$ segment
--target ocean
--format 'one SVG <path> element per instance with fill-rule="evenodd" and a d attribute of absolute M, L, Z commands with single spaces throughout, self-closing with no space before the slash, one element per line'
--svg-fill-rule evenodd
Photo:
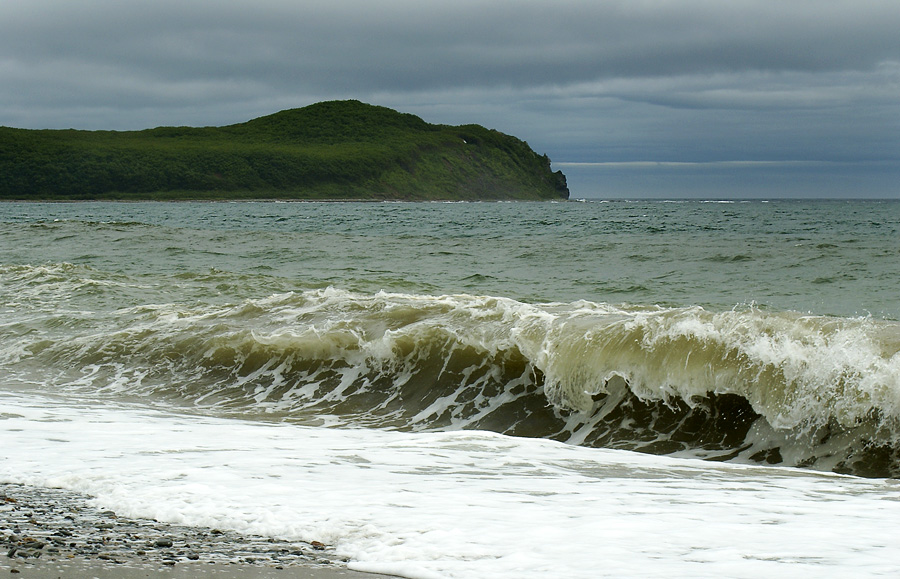
<path fill-rule="evenodd" d="M 900 201 L 595 201 L 551 203 L 1 203 L 0 213 L 0 481 L 63 488 L 90 494 L 97 505 L 128 516 L 325 543 L 355 569 L 415 578 L 774 577 L 896 576 L 900 571 L 900 535 L 892 531 L 900 508 Z"/>

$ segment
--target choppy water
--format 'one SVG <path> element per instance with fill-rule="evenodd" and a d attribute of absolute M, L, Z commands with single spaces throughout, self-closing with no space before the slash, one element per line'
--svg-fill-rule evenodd
<path fill-rule="evenodd" d="M 776 495 L 786 466 L 872 477 L 892 477 L 900 473 L 900 202 L 838 202 L 758 201 L 743 203 L 672 202 L 421 204 L 235 203 L 152 203 L 0 204 L 0 387 L 17 406 L 4 437 L 22 437 L 21 419 L 70 423 L 73 431 L 19 444 L 51 454 L 66 451 L 56 443 L 80 428 L 76 417 L 41 418 L 41 407 L 153 408 L 143 419 L 168 430 L 171 420 L 197 422 L 184 431 L 206 430 L 209 420 L 223 420 L 239 429 L 289 428 L 299 437 L 346 436 L 331 445 L 361 445 L 364 438 L 391 435 L 389 446 L 426 448 L 420 470 L 458 481 L 474 472 L 450 435 L 465 430 L 492 431 L 505 437 L 479 439 L 472 452 L 528 454 L 532 438 L 567 443 L 540 447 L 541 454 L 559 452 L 562 463 L 611 460 L 607 454 L 570 456 L 564 448 L 624 450 L 638 472 L 646 470 L 635 451 L 667 456 L 670 461 L 698 458 L 764 466 Z M 380 557 L 361 549 L 357 529 L 331 538 L 365 566 L 413 576 L 433 569 L 441 576 L 523 575 L 525 567 L 460 565 L 460 553 L 420 550 L 404 560 L 401 546 Z M 65 483 L 115 502 L 125 484 L 113 472 L 133 461 L 109 459 L 105 482 L 90 485 L 78 474 Z M 60 470 L 7 458 L 28 482 L 60 480 Z M 683 568 L 690 575 L 734 574 L 742 566 L 726 558 L 721 565 Z M 690 477 L 723 476 L 714 463 L 689 461 Z M 795 554 L 774 556 L 781 573 L 798 571 L 791 561 Z M 211 506 L 191 520 L 200 525 L 218 516 Z M 394 525 L 393 515 L 381 513 L 365 525 Z M 549 499 L 542 507 L 549 526 L 556 503 Z M 272 463 L 279 478 L 303 477 Z M 841 498 L 839 479 L 808 479 L 834 487 Z M 271 533 L 304 533 L 274 524 Z M 286 459 L 273 442 L 271 462 Z M 523 475 L 508 461 L 510 481 Z M 345 475 L 355 459 L 335 467 Z M 217 479 L 234 476 L 225 464 Z M 899 549 L 892 541 L 871 549 Z M 569 490 L 565 472 L 556 483 Z M 551 552 L 543 564 L 559 565 Z M 130 506 L 141 492 L 130 488 Z M 740 482 L 742 470 L 726 471 Z"/>

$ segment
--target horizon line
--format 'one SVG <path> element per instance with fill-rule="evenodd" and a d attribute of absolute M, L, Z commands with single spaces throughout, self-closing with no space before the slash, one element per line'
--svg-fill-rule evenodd
<path fill-rule="evenodd" d="M 626 168 L 681 167 L 773 167 L 782 166 L 789 167 L 793 166 L 798 167 L 873 164 L 890 163 L 886 160 L 835 161 L 815 160 L 738 160 L 716 161 L 648 161 L 643 161 L 578 162 L 568 161 L 552 162 L 554 166 L 569 167 L 621 167 Z"/>

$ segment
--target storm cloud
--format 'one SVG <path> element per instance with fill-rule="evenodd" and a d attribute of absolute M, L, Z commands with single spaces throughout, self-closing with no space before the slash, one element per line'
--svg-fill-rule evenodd
<path fill-rule="evenodd" d="M 9 0 L 0 5 L 0 125 L 34 128 L 138 129 L 161 125 L 223 125 L 327 99 L 354 98 L 418 114 L 430 122 L 482 124 L 525 139 L 570 174 L 575 196 L 616 196 L 732 193 L 762 195 L 795 184 L 794 193 L 900 196 L 900 11 L 893 1 L 715 1 L 711 0 L 535 1 L 364 1 L 292 2 L 282 0 L 210 1 Z M 848 176 L 837 190 L 833 173 Z"/>

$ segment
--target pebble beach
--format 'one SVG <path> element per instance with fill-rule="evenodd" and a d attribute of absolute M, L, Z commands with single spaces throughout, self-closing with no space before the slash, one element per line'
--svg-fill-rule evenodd
<path fill-rule="evenodd" d="M 346 562 L 331 554 L 329 546 L 318 542 L 289 542 L 266 537 L 242 535 L 234 532 L 161 523 L 156 521 L 118 517 L 113 511 L 99 509 L 91 504 L 90 497 L 69 491 L 12 484 L 0 484 L 0 572 L 12 577 L 45 578 L 78 578 L 201 577 L 205 576 L 261 578 L 364 579 L 386 576 L 352 571 L 346 568 Z"/>

